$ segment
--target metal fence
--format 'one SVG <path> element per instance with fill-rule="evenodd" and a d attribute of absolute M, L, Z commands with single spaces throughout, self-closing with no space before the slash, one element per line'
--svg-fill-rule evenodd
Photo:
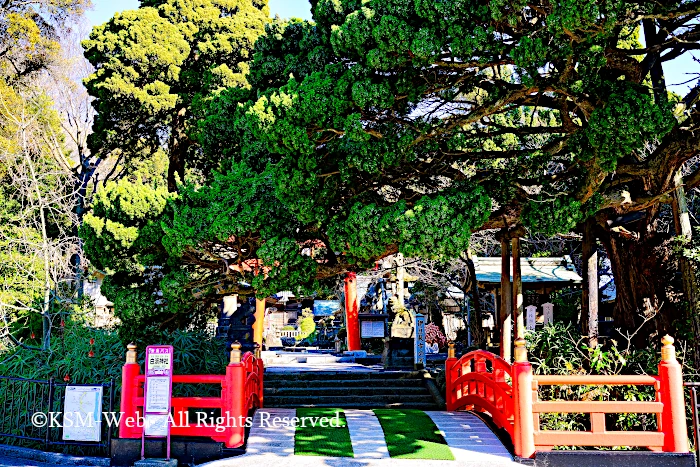
<path fill-rule="evenodd" d="M 48 380 L 29 379 L 16 377 L 0 376 L 0 439 L 28 447 L 67 451 L 72 446 L 81 447 L 84 454 L 109 455 L 112 435 L 114 429 L 104 415 L 105 412 L 114 413 L 115 399 L 115 387 L 113 379 L 108 383 L 85 384 L 59 383 L 52 378 Z M 62 428 L 65 398 L 65 393 L 68 386 L 99 386 L 103 388 L 102 413 L 100 417 L 100 426 L 101 434 L 99 442 L 91 442 L 63 440 Z M 32 419 L 37 413 L 44 414 L 36 419 Z"/>

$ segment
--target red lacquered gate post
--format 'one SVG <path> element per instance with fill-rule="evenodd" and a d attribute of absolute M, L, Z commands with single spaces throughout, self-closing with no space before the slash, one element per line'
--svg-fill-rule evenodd
<path fill-rule="evenodd" d="M 138 397 L 143 397 L 143 388 L 139 382 L 140 366 L 137 361 L 137 356 L 136 345 L 132 343 L 127 345 L 126 362 L 122 369 L 122 386 L 120 406 L 120 411 L 119 438 L 137 438 L 141 436 L 141 429 L 138 422 L 139 414 L 136 401 Z"/>
<path fill-rule="evenodd" d="M 224 381 L 222 385 L 222 404 L 225 409 L 221 415 L 227 419 L 225 433 L 221 438 L 214 438 L 218 441 L 223 441 L 227 446 L 236 447 L 242 445 L 244 441 L 245 431 L 244 426 L 247 415 L 245 388 L 246 373 L 242 358 L 241 346 L 238 342 L 231 345 L 230 362 L 226 369 L 226 373 Z"/>
<path fill-rule="evenodd" d="M 353 271 L 346 274 L 345 283 L 345 298 L 346 320 L 347 343 L 349 351 L 361 350 L 361 346 L 357 297 L 357 284 L 356 275 Z"/>
<path fill-rule="evenodd" d="M 664 442 L 663 451 L 670 452 L 684 453 L 689 451 L 686 424 L 685 402 L 683 390 L 683 383 L 682 368 L 675 355 L 674 339 L 668 335 L 662 338 L 661 360 L 659 364 L 659 380 L 660 398 L 663 405 L 660 423 L 660 429 L 664 434 Z"/>
<path fill-rule="evenodd" d="M 454 374 L 455 370 L 455 365 L 458 360 L 455 355 L 455 344 L 451 341 L 448 345 L 448 357 L 445 363 L 446 396 L 446 410 L 451 411 L 456 409 L 455 404 L 457 398 L 454 389 L 454 382 L 458 376 Z"/>
<path fill-rule="evenodd" d="M 513 438 L 515 455 L 524 458 L 530 458 L 534 456 L 535 450 L 533 412 L 533 391 L 532 386 L 533 380 L 532 367 L 527 358 L 526 342 L 524 338 L 520 337 L 515 341 L 514 360 L 512 367 L 512 378 L 514 418 L 514 429 Z"/>

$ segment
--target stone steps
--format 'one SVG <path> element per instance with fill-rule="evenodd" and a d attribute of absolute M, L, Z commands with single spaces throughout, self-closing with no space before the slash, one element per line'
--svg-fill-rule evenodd
<path fill-rule="evenodd" d="M 342 379 L 333 379 L 333 387 L 347 387 L 345 388 L 357 387 L 366 388 L 370 383 L 372 387 L 394 387 L 392 388 L 424 386 L 421 380 L 413 379 L 382 378 L 364 379 L 346 379 L 343 376 Z M 265 386 L 277 387 L 284 384 L 286 385 L 293 381 L 294 387 L 303 388 L 324 388 L 329 386 L 328 379 L 309 380 L 303 379 L 283 379 L 270 378 L 266 373 L 265 378 Z"/>
<path fill-rule="evenodd" d="M 377 395 L 429 395 L 428 389 L 423 386 L 393 387 L 389 386 L 385 387 L 369 386 L 355 386 L 349 387 L 341 385 L 335 386 L 326 386 L 319 387 L 309 387 L 305 386 L 301 387 L 266 387 L 264 390 L 265 397 L 284 396 L 344 396 L 356 394 Z"/>
<path fill-rule="evenodd" d="M 313 371 L 275 371 L 274 369 L 271 371 L 266 371 L 265 375 L 266 379 L 273 380 L 282 380 L 287 381 L 291 379 L 310 380 L 323 380 L 331 377 L 334 379 L 355 380 L 400 379 L 420 379 L 424 376 L 422 372 L 414 371 L 327 371 L 323 370 Z"/>
<path fill-rule="evenodd" d="M 362 409 L 383 408 L 405 408 L 427 410 L 439 410 L 426 385 L 423 373 L 412 371 L 303 371 L 291 372 L 266 372 L 264 378 L 265 396 L 264 407 L 292 408 L 297 407 L 321 407 Z"/>
<path fill-rule="evenodd" d="M 414 409 L 428 411 L 436 411 L 440 409 L 436 404 L 432 404 L 421 402 L 412 402 L 392 403 L 380 404 L 375 402 L 365 403 L 319 403 L 302 404 L 282 404 L 273 406 L 276 408 L 340 408 L 347 409 L 370 410 L 380 408 L 407 409 Z"/>

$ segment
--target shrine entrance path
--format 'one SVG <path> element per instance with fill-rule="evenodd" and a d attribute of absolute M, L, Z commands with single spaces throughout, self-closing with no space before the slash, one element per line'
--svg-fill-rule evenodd
<path fill-rule="evenodd" d="M 312 467 L 316 466 L 341 467 L 385 467 L 393 466 L 416 467 L 449 466 L 486 467 L 517 466 L 506 448 L 483 421 L 471 413 L 430 411 L 424 412 L 435 424 L 445 440 L 455 460 L 405 459 L 391 457 L 380 422 L 372 410 L 344 410 L 354 457 L 329 457 L 309 455 L 295 455 L 295 428 L 289 424 L 275 427 L 262 421 L 266 418 L 270 420 L 296 417 L 296 409 L 271 408 L 257 410 L 248 440 L 246 454 L 203 464 L 209 467 Z"/>

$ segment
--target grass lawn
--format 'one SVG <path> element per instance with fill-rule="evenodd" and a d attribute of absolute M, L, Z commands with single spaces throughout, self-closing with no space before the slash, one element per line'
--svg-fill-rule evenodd
<path fill-rule="evenodd" d="M 392 458 L 448 460 L 454 460 L 452 453 L 437 427 L 430 417 L 422 411 L 405 409 L 375 409 L 374 412 L 382 427 L 389 453 Z"/>
<path fill-rule="evenodd" d="M 295 413 L 298 418 L 307 417 L 305 428 L 300 422 L 297 426 L 295 433 L 295 442 L 294 455 L 345 457 L 353 457 L 353 451 L 346 419 L 343 409 L 327 408 L 298 408 Z M 329 422 L 324 422 L 325 427 L 320 426 L 319 422 L 322 417 L 332 421 L 333 426 L 328 426 Z M 337 413 L 340 423 L 335 422 Z"/>

